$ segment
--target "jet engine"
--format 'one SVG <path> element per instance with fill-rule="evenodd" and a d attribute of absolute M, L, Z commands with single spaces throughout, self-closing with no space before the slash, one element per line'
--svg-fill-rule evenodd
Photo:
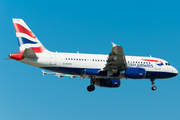
<path fill-rule="evenodd" d="M 127 68 L 125 71 L 124 77 L 130 78 L 134 79 L 133 78 L 135 79 L 140 78 L 144 78 L 146 75 L 146 70 L 143 68 Z"/>
<path fill-rule="evenodd" d="M 102 87 L 113 88 L 119 87 L 121 83 L 121 80 L 119 79 L 95 79 L 94 85 Z"/>

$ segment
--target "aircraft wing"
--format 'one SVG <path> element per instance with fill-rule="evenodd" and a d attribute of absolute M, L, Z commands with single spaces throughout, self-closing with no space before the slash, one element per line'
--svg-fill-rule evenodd
<path fill-rule="evenodd" d="M 111 53 L 109 54 L 106 66 L 105 65 L 104 70 L 121 70 L 119 71 L 126 69 L 127 67 L 126 59 L 124 53 L 123 48 L 120 46 L 113 43 L 112 42 L 113 46 Z"/>

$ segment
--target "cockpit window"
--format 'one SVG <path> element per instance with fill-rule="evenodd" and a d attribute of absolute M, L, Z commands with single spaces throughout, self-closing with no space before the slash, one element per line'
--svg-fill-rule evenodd
<path fill-rule="evenodd" d="M 164 63 L 168 66 L 170 66 L 170 64 L 168 63 Z"/>

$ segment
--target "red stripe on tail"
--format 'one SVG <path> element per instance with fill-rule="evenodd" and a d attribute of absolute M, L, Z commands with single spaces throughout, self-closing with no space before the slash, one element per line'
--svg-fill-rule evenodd
<path fill-rule="evenodd" d="M 35 53 L 41 53 L 46 49 L 42 46 L 40 47 L 31 47 L 28 49 L 33 49 Z"/>
<path fill-rule="evenodd" d="M 27 29 L 21 25 L 17 23 L 14 23 L 15 31 L 17 33 L 24 33 L 28 35 L 33 38 L 36 38 L 36 36 L 32 33 L 33 32 Z"/>

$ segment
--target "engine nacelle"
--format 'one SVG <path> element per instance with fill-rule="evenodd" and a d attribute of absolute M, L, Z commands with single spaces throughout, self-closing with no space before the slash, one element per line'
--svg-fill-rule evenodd
<path fill-rule="evenodd" d="M 127 68 L 125 71 L 124 77 L 131 78 L 135 78 L 133 79 L 140 78 L 144 78 L 146 75 L 146 70 L 143 68 Z"/>
<path fill-rule="evenodd" d="M 121 80 L 119 79 L 96 79 L 94 85 L 102 87 L 115 88 L 120 86 L 121 82 Z"/>

